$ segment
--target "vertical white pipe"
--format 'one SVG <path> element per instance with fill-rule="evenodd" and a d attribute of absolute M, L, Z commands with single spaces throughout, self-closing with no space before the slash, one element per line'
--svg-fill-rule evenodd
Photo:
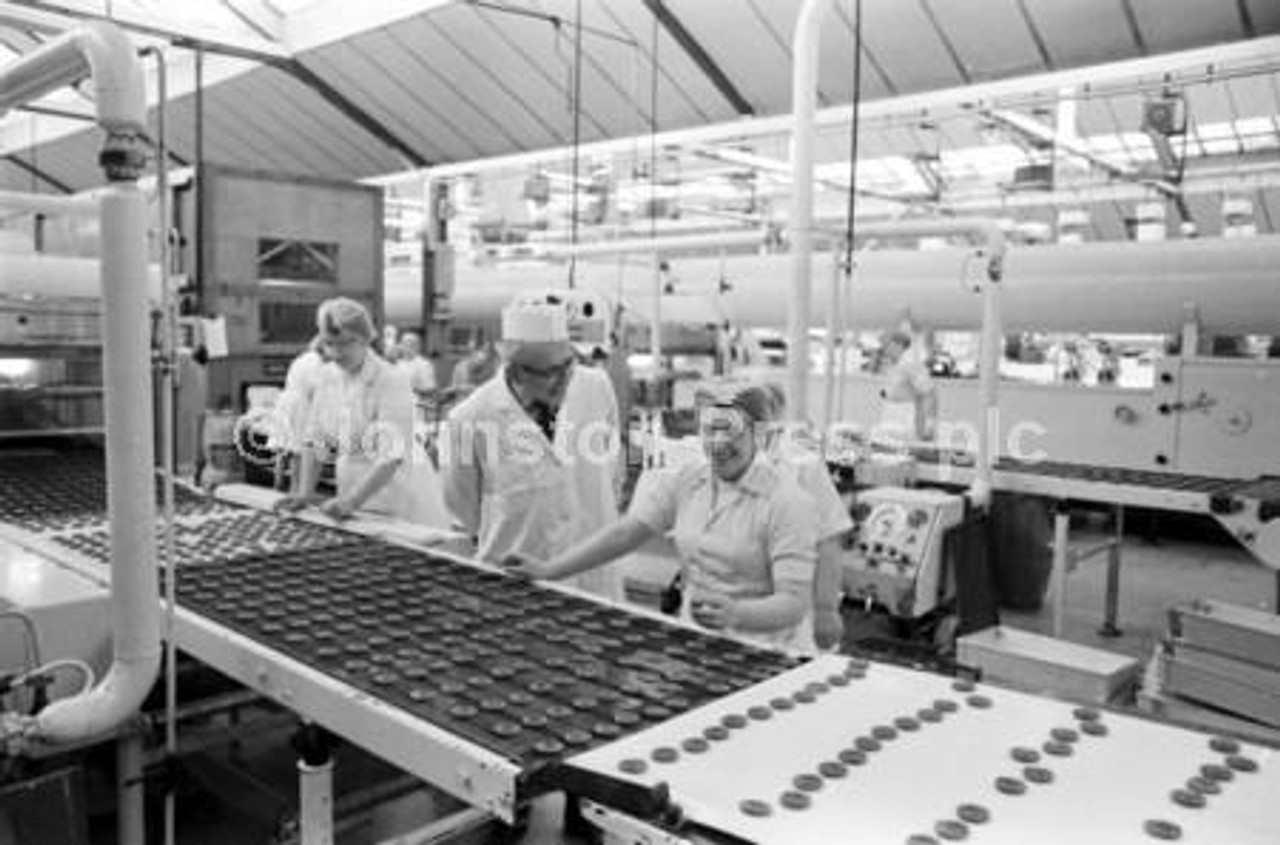
<path fill-rule="evenodd" d="M 312 765 L 302 760 L 298 761 L 299 783 L 299 801 L 300 845 L 333 845 L 333 806 L 332 781 L 333 763 L 331 759 L 319 765 Z"/>
<path fill-rule="evenodd" d="M 138 708 L 156 678 L 160 656 L 158 585 L 154 531 L 156 520 L 154 480 L 153 408 L 150 375 L 150 330 L 146 292 L 146 203 L 135 183 L 110 183 L 101 197 L 103 300 L 105 413 L 108 510 L 111 540 L 112 620 L 114 661 L 104 681 L 86 694 L 54 703 L 36 717 L 37 729 L 46 741 L 56 742 L 88 737 L 113 727 Z"/>
<path fill-rule="evenodd" d="M 813 225 L 815 120 L 821 26 L 833 0 L 806 0 L 799 13 L 793 37 L 792 103 L 793 107 L 792 170 L 792 207 L 790 221 L 792 295 L 788 303 L 788 383 L 787 408 L 789 421 L 802 421 L 808 417 L 807 384 L 809 374 L 808 325 L 810 320 Z"/>
<path fill-rule="evenodd" d="M 841 378 L 843 374 L 837 372 L 837 355 L 836 348 L 840 326 L 840 300 L 842 271 L 839 250 L 832 252 L 832 272 L 829 294 L 829 310 L 827 318 L 825 346 L 826 378 L 824 382 L 824 407 L 822 427 L 824 442 L 835 418 L 835 387 L 837 378 Z"/>
<path fill-rule="evenodd" d="M 979 353 L 979 393 L 981 413 L 977 449 L 975 478 L 971 488 L 971 498 L 975 504 L 986 505 L 990 500 L 992 489 L 992 475 L 994 463 L 998 456 L 998 448 L 993 448 L 992 439 L 1001 436 L 997 393 L 999 376 L 999 364 L 1003 351 L 1003 327 L 1001 305 L 1001 290 L 1002 254 L 992 258 L 982 285 L 983 314 Z"/>
<path fill-rule="evenodd" d="M 1069 536 L 1070 514 L 1066 507 L 1060 504 L 1055 508 L 1054 525 L 1054 534 L 1050 581 L 1051 621 L 1051 633 L 1056 638 L 1061 638 L 1063 633 L 1063 621 L 1065 605 L 1066 580 L 1069 563 Z"/>
<path fill-rule="evenodd" d="M 658 389 L 662 391 L 661 378 L 664 373 L 662 365 L 662 343 L 661 339 L 662 319 L 661 302 L 663 293 L 662 262 L 661 253 L 654 251 L 652 255 L 653 295 L 653 302 L 651 320 L 651 333 L 650 352 L 654 366 L 655 378 L 659 379 Z"/>

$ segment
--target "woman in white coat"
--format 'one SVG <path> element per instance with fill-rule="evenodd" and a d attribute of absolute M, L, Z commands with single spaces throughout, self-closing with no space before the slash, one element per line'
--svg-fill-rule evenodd
<path fill-rule="evenodd" d="M 440 528 L 448 526 L 439 480 L 414 439 L 414 396 L 406 373 L 379 356 L 370 346 L 377 334 L 368 311 L 358 301 L 337 297 L 321 304 L 317 312 L 317 327 L 330 362 L 320 372 L 311 409 L 308 444 L 303 448 L 298 483 L 293 493 L 276 503 L 281 510 L 295 510 L 314 504 L 325 514 L 340 521 L 363 511 Z M 336 457 L 337 496 L 326 499 L 316 493 L 321 462 L 326 455 Z"/>

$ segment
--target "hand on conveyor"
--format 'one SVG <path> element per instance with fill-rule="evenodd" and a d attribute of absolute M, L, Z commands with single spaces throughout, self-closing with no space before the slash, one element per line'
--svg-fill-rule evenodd
<path fill-rule="evenodd" d="M 323 514 L 337 521 L 343 521 L 353 516 L 355 509 L 348 504 L 341 496 L 331 498 L 320 504 L 319 509 Z"/>
<path fill-rule="evenodd" d="M 819 649 L 825 651 L 839 646 L 842 642 L 844 630 L 842 617 L 838 607 L 827 609 L 815 608 L 813 619 L 813 632 L 815 644 Z"/>
<path fill-rule="evenodd" d="M 501 562 L 501 566 L 511 574 L 533 580 L 546 580 L 552 576 L 551 570 L 546 562 L 532 560 L 516 554 L 512 554 L 504 557 Z"/>
<path fill-rule="evenodd" d="M 309 506 L 315 505 L 322 501 L 322 497 L 315 495 L 290 495 L 283 496 L 272 505 L 273 510 L 289 513 L 295 512 L 303 509 Z"/>
<path fill-rule="evenodd" d="M 732 627 L 734 623 L 735 611 L 735 601 L 729 597 L 718 593 L 704 592 L 694 598 L 691 605 L 691 612 L 694 620 L 705 628 L 716 630 Z"/>

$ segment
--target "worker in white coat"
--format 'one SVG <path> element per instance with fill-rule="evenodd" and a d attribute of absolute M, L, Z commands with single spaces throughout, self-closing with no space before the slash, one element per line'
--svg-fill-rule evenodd
<path fill-rule="evenodd" d="M 418 448 L 413 436 L 414 398 L 406 373 L 382 358 L 370 347 L 377 334 L 368 311 L 359 302 L 342 297 L 323 301 L 317 312 L 318 331 L 331 362 L 321 369 L 308 423 L 308 442 L 303 449 L 297 489 L 276 504 L 281 510 L 296 510 L 314 503 L 325 515 L 341 520 L 363 512 L 441 528 L 447 527 L 448 519 L 438 476 Z M 316 493 L 321 464 L 326 455 L 336 456 L 336 496 L 326 499 Z"/>
<path fill-rule="evenodd" d="M 923 358 L 912 346 L 911 334 L 903 330 L 894 330 L 884 338 L 882 350 L 882 380 L 880 395 L 884 403 L 879 423 L 873 436 L 879 439 L 902 443 L 933 440 L 936 434 L 939 405 L 937 388 Z"/>
<path fill-rule="evenodd" d="M 558 554 L 617 519 L 614 475 L 617 471 L 618 418 L 612 385 L 604 372 L 576 364 L 574 348 L 569 341 L 568 316 L 563 304 L 536 297 L 516 299 L 502 314 L 501 370 L 449 413 L 440 461 L 447 505 L 464 528 L 477 538 L 477 557 L 497 564 L 512 556 L 541 560 Z M 605 566 L 572 580 L 575 586 L 610 600 L 622 599 L 621 577 L 616 566 Z"/>

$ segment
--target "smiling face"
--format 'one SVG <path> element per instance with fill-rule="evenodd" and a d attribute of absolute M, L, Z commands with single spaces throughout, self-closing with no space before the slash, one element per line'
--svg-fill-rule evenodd
<path fill-rule="evenodd" d="M 755 427 L 745 412 L 736 407 L 719 405 L 706 405 L 699 411 L 699 433 L 704 451 L 717 477 L 725 481 L 735 481 L 745 473 L 754 459 L 756 450 Z"/>

